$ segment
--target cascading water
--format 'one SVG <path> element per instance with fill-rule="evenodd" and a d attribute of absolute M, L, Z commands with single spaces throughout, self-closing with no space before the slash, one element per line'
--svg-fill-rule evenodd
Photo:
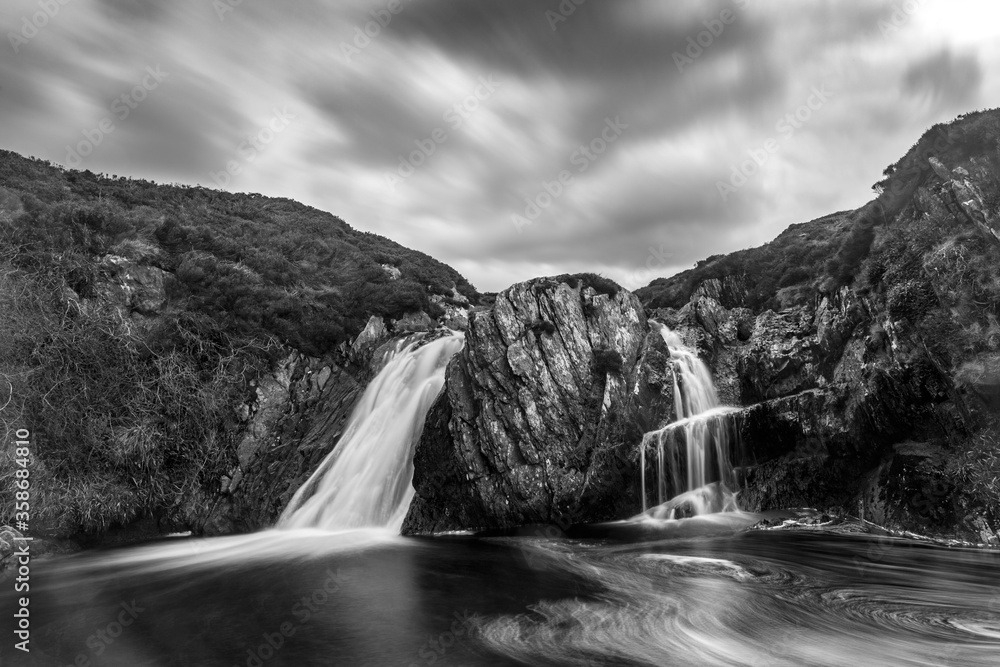
<path fill-rule="evenodd" d="M 296 493 L 278 522 L 280 528 L 318 528 L 333 530 L 369 527 L 387 528 L 399 532 L 413 496 L 413 448 L 422 430 L 427 412 L 443 386 L 446 367 L 451 357 L 461 349 L 465 339 L 462 334 L 455 334 L 423 344 L 417 338 L 400 341 L 383 368 L 369 385 L 356 406 L 337 446 Z"/>
<path fill-rule="evenodd" d="M 673 369 L 676 421 L 659 430 L 645 434 L 641 447 L 643 512 L 648 513 L 646 486 L 646 451 L 652 447 L 656 453 L 658 507 L 654 514 L 659 518 L 674 518 L 679 507 L 684 506 L 695 515 L 736 509 L 735 495 L 729 490 L 735 488 L 735 475 L 730 459 L 730 452 L 737 439 L 731 416 L 736 409 L 720 405 L 710 371 L 693 350 L 685 346 L 679 335 L 660 324 L 659 332 L 670 351 Z M 670 491 L 676 496 L 671 500 Z"/>

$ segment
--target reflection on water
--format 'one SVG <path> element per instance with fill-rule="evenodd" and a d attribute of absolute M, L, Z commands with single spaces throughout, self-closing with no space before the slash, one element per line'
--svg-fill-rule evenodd
<path fill-rule="evenodd" d="M 700 517 L 669 523 L 658 533 L 655 519 L 643 519 L 644 532 L 606 530 L 602 536 L 570 539 L 526 538 L 400 538 L 381 531 L 272 531 L 241 537 L 177 541 L 34 563 L 31 594 L 32 651 L 29 656 L 13 651 L 9 638 L 0 647 L 2 665 L 165 665 L 241 667 L 335 665 L 798 665 L 1000 665 L 1000 556 L 994 552 L 861 534 L 836 534 L 824 528 L 763 531 Z M 6 585 L 0 607 L 14 608 Z"/>

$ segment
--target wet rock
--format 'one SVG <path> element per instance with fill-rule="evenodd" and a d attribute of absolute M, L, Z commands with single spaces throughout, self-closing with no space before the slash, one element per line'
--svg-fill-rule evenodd
<path fill-rule="evenodd" d="M 370 353 L 372 349 L 385 342 L 389 337 L 388 331 L 385 324 L 384 317 L 373 315 L 369 319 L 365 327 L 359 334 L 351 344 L 351 353 L 356 356 Z"/>
<path fill-rule="evenodd" d="M 404 524 L 404 533 L 423 533 L 472 528 L 501 528 L 530 523 L 568 524 L 628 515 L 637 504 L 636 438 L 666 412 L 673 386 L 662 375 L 665 350 L 649 337 L 645 316 L 636 297 L 623 289 L 612 296 L 578 282 L 577 287 L 550 279 L 540 279 L 515 285 L 498 295 L 493 309 L 472 313 L 464 347 L 448 367 L 445 390 L 432 408 L 416 450 L 414 484 L 417 493 Z M 622 359 L 620 370 L 600 366 L 595 360 L 612 351 Z"/>

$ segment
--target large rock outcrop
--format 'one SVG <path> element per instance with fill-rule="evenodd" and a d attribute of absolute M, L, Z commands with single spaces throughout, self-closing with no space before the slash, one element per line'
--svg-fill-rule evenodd
<path fill-rule="evenodd" d="M 995 512 L 1000 483 L 985 474 L 990 452 L 996 452 L 996 420 L 1000 380 L 1000 328 L 997 324 L 1000 256 L 995 203 L 1000 195 L 994 169 L 978 156 L 950 168 L 932 156 L 932 174 L 893 215 L 874 227 L 872 244 L 850 284 L 831 291 L 802 289 L 779 296 L 784 309 L 761 308 L 745 297 L 748 275 L 731 275 L 702 281 L 682 308 L 657 309 L 650 314 L 679 331 L 709 362 L 725 402 L 746 406 L 736 417 L 745 447 L 742 501 L 751 510 L 805 505 L 854 514 L 898 528 L 996 541 L 1000 518 Z"/>
<path fill-rule="evenodd" d="M 538 522 L 566 526 L 577 521 L 615 518 L 639 505 L 636 439 L 668 417 L 672 408 L 672 384 L 664 375 L 667 351 L 658 335 L 649 336 L 646 318 L 637 297 L 624 290 L 608 289 L 606 282 L 591 286 L 585 276 L 522 282 L 499 294 L 492 309 L 472 314 L 464 348 L 449 365 L 445 390 L 432 408 L 415 453 L 414 499 L 404 525 L 404 533 L 429 533 L 460 529 L 501 528 Z"/>
<path fill-rule="evenodd" d="M 651 316 L 677 332 L 710 364 L 722 403 L 743 407 L 730 418 L 743 444 L 735 454 L 743 507 L 756 510 L 803 506 L 856 515 L 896 528 L 996 542 L 1000 523 L 1000 323 L 1000 162 L 995 151 L 1000 125 L 997 114 L 977 114 L 923 138 L 877 185 L 880 197 L 857 211 L 840 212 L 787 230 L 774 244 L 706 260 L 692 270 L 639 291 Z M 494 309 L 473 316 L 465 349 L 450 366 L 445 391 L 432 410 L 416 453 L 416 497 L 404 528 L 413 533 L 510 526 L 535 522 L 563 524 L 629 516 L 640 509 L 638 454 L 643 434 L 673 420 L 671 371 L 659 335 L 651 335 L 632 296 L 542 279 L 516 285 L 498 296 Z M 611 351 L 622 357 L 621 371 L 601 365 Z"/>

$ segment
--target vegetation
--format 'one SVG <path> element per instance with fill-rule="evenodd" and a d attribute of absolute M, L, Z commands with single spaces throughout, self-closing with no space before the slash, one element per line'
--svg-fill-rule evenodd
<path fill-rule="evenodd" d="M 1000 480 L 1000 435 L 1000 423 L 993 423 L 974 434 L 968 447 L 952 462 L 948 469 L 955 487 L 960 489 L 962 502 L 972 508 L 981 512 L 994 530 L 1000 531 L 1000 497 L 997 493 L 997 485 Z"/>
<path fill-rule="evenodd" d="M 552 278 L 558 282 L 564 282 L 574 289 L 580 286 L 589 287 L 599 294 L 604 294 L 612 298 L 616 297 L 621 289 L 619 285 L 613 281 L 597 274 L 591 273 L 578 273 L 576 274 L 562 274 Z"/>
<path fill-rule="evenodd" d="M 101 531 L 145 515 L 163 516 L 194 490 L 213 489 L 234 464 L 237 432 L 234 407 L 251 396 L 252 385 L 289 346 L 314 356 L 329 352 L 358 333 L 372 314 L 396 317 L 415 310 L 440 311 L 429 299 L 434 294 L 451 296 L 453 286 L 475 303 L 479 295 L 461 275 L 440 262 L 375 235 L 355 231 L 339 218 L 285 199 L 222 192 L 64 170 L 52 164 L 0 150 L 0 309 L 5 316 L 0 324 L 0 432 L 30 427 L 35 445 L 33 473 L 35 527 L 63 535 Z M 108 295 L 113 276 L 109 256 L 165 271 L 166 305 L 138 318 Z M 11 498 L 0 496 L 0 523 L 11 517 Z M 400 278 L 393 280 L 382 265 L 399 268 Z"/>
<path fill-rule="evenodd" d="M 928 158 L 936 157 L 946 165 L 961 162 L 971 155 L 989 155 L 1000 141 L 1000 125 L 997 121 L 997 110 L 982 110 L 961 115 L 955 121 L 945 124 L 936 124 L 923 134 L 920 138 L 901 159 L 886 168 L 883 172 L 884 178 L 872 186 L 887 215 L 892 216 L 899 212 L 917 189 L 934 177 Z"/>
<path fill-rule="evenodd" d="M 806 223 L 792 225 L 772 241 L 759 247 L 723 255 L 715 255 L 697 263 L 696 267 L 669 278 L 656 279 L 648 286 L 637 290 L 636 294 L 647 308 L 680 308 L 689 301 L 696 288 L 704 281 L 732 276 L 741 278 L 747 289 L 746 303 L 726 303 L 730 307 L 741 305 L 757 310 L 781 307 L 778 292 L 800 286 L 814 293 L 818 291 L 825 277 L 828 260 L 838 254 L 854 228 L 861 224 L 854 213 L 840 212 Z"/>
<path fill-rule="evenodd" d="M 726 305 L 743 305 L 755 310 L 783 308 L 782 292 L 796 291 L 800 298 L 829 292 L 854 282 L 875 245 L 878 227 L 895 218 L 911 201 L 917 189 L 936 177 L 928 159 L 933 155 L 947 165 L 955 165 L 975 155 L 990 160 L 993 173 L 1000 173 L 1000 160 L 996 150 L 1000 145 L 1000 125 L 996 109 L 965 114 L 949 124 L 938 124 L 929 129 L 902 159 L 884 169 L 885 178 L 874 185 L 878 198 L 854 212 L 839 212 L 807 223 L 792 225 L 774 240 L 759 247 L 707 258 L 691 269 L 669 278 L 658 279 L 636 292 L 647 308 L 679 308 L 689 301 L 695 289 L 704 281 L 713 278 L 740 277 L 747 288 L 746 303 Z M 1000 213 L 1000 187 L 987 194 L 987 205 L 992 213 Z"/>

